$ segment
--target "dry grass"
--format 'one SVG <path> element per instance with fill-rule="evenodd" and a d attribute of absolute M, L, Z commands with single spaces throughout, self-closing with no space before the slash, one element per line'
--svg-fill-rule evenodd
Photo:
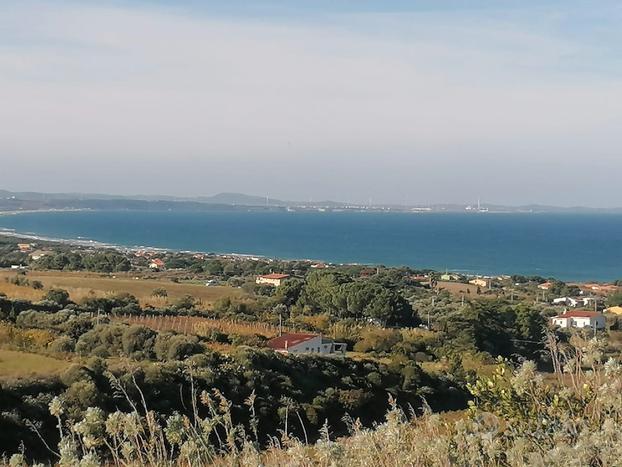
<path fill-rule="evenodd" d="M 24 299 L 32 301 L 40 301 L 45 292 L 41 290 L 36 290 L 29 286 L 18 286 L 12 283 L 6 282 L 5 278 L 14 277 L 15 273 L 6 274 L 0 271 L 0 292 L 13 299 Z"/>
<path fill-rule="evenodd" d="M 437 289 L 441 290 L 445 290 L 454 295 L 460 295 L 464 294 L 476 296 L 478 287 L 474 285 L 448 281 L 439 281 L 437 285 Z M 482 292 L 486 290 L 483 288 Z"/>
<path fill-rule="evenodd" d="M 243 296 L 243 290 L 225 286 L 207 287 L 201 284 L 187 283 L 176 283 L 166 280 L 138 278 L 132 274 L 122 273 L 112 275 L 83 272 L 29 271 L 26 276 L 30 281 L 37 280 L 44 284 L 45 290 L 36 290 L 26 286 L 18 286 L 6 282 L 5 278 L 15 277 L 15 271 L 3 270 L 0 273 L 0 292 L 4 293 L 11 298 L 19 298 L 36 301 L 41 299 L 47 289 L 56 287 L 66 289 L 70 294 L 71 299 L 78 303 L 89 297 L 99 297 L 124 292 L 137 296 L 142 306 L 164 307 L 185 295 L 191 295 L 197 299 L 207 308 L 217 300 L 224 297 Z M 157 288 L 163 288 L 167 291 L 168 297 L 152 297 L 152 291 Z"/>
<path fill-rule="evenodd" d="M 55 374 L 65 369 L 69 364 L 69 362 L 41 355 L 26 352 L 0 349 L 0 378 L 23 378 L 33 376 L 38 376 Z"/>

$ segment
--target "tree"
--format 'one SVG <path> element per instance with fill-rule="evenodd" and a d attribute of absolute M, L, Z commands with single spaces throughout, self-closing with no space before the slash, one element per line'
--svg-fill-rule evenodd
<path fill-rule="evenodd" d="M 174 307 L 179 310 L 190 310 L 194 308 L 196 304 L 196 300 L 193 296 L 189 295 L 185 295 L 181 297 L 175 302 Z"/>
<path fill-rule="evenodd" d="M 69 300 L 69 294 L 66 290 L 58 288 L 53 288 L 48 291 L 44 297 L 44 300 L 48 300 L 58 304 L 62 306 L 65 306 L 72 302 Z"/>
<path fill-rule="evenodd" d="M 149 359 L 153 357 L 153 348 L 157 333 L 149 328 L 139 325 L 132 325 L 123 331 L 122 340 L 122 346 L 124 354 L 130 357 L 138 359 Z"/>
<path fill-rule="evenodd" d="M 304 287 L 304 281 L 297 279 L 290 279 L 285 281 L 282 285 L 278 287 L 276 291 L 274 296 L 277 301 L 282 304 L 288 307 L 294 305 L 298 300 L 301 294 Z"/>
<path fill-rule="evenodd" d="M 607 306 L 610 307 L 618 306 L 622 306 L 622 292 L 615 292 L 607 297 L 606 302 Z"/>

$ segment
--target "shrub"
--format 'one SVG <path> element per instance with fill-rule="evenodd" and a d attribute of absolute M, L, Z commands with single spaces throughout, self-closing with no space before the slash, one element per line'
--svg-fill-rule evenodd
<path fill-rule="evenodd" d="M 49 348 L 52 352 L 61 353 L 69 353 L 75 351 L 75 344 L 76 344 L 75 340 L 68 336 L 60 336 L 49 344 Z"/>
<path fill-rule="evenodd" d="M 48 300 L 62 306 L 66 306 L 70 303 L 69 294 L 66 290 L 57 288 L 53 288 L 48 291 L 44 297 L 44 300 Z"/>

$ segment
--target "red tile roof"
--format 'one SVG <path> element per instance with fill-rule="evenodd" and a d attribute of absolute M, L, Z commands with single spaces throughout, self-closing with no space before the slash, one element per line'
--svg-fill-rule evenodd
<path fill-rule="evenodd" d="M 301 343 L 305 342 L 319 336 L 314 334 L 293 333 L 289 333 L 272 339 L 267 343 L 268 347 L 277 350 L 283 350 L 289 347 L 295 346 Z"/>
<path fill-rule="evenodd" d="M 578 310 L 574 311 L 569 311 L 563 314 L 554 317 L 557 318 L 589 318 L 593 317 L 602 316 L 602 313 L 592 311 L 582 310 Z"/>
<path fill-rule="evenodd" d="M 284 279 L 290 277 L 288 274 L 271 273 L 271 274 L 263 275 L 259 276 L 262 278 L 269 279 Z"/>

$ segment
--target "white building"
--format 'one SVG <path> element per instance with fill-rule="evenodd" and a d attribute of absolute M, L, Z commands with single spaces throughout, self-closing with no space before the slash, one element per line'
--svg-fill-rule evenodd
<path fill-rule="evenodd" d="M 491 278 L 483 277 L 479 277 L 469 280 L 469 284 L 474 285 L 481 288 L 490 288 L 492 284 L 492 280 Z"/>
<path fill-rule="evenodd" d="M 592 297 L 581 297 L 577 298 L 567 297 L 562 297 L 552 300 L 553 305 L 562 305 L 572 307 L 582 306 L 585 307 L 592 306 L 596 303 L 596 299 Z"/>
<path fill-rule="evenodd" d="M 579 304 L 579 300 L 569 297 L 559 297 L 561 298 L 556 298 L 552 301 L 553 305 L 563 305 L 568 306 L 575 307 Z"/>
<path fill-rule="evenodd" d="M 268 341 L 268 347 L 278 352 L 296 354 L 316 353 L 321 354 L 345 354 L 346 348 L 346 343 L 338 343 L 330 339 L 325 338 L 320 335 L 296 333 L 289 333 L 275 338 Z"/>
<path fill-rule="evenodd" d="M 568 329 L 571 328 L 585 328 L 598 329 L 600 330 L 605 329 L 606 325 L 605 317 L 602 313 L 590 311 L 567 311 L 562 314 L 551 318 L 551 321 L 553 325 Z"/>
<path fill-rule="evenodd" d="M 164 269 L 165 265 L 164 261 L 158 258 L 156 258 L 152 260 L 149 265 L 149 268 L 155 270 L 160 270 Z"/>
<path fill-rule="evenodd" d="M 261 275 L 256 278 L 256 284 L 270 285 L 278 287 L 287 279 L 291 276 L 285 274 L 271 273 L 273 274 Z"/>

